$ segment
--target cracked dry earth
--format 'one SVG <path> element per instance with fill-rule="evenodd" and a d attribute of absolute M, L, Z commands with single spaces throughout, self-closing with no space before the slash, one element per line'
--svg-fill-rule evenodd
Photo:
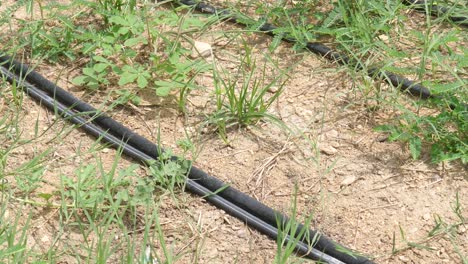
<path fill-rule="evenodd" d="M 385 135 L 374 131 L 374 127 L 391 119 L 393 113 L 384 111 L 370 111 L 365 106 L 352 78 L 323 59 L 308 53 L 292 53 L 289 44 L 282 44 L 271 56 L 278 64 L 278 68 L 270 66 L 269 73 L 273 77 L 281 69 L 292 67 L 283 93 L 270 111 L 300 134 L 288 135 L 285 130 L 269 123 L 262 122 L 246 129 L 233 129 L 228 132 L 229 145 L 209 131 L 197 132 L 213 92 L 213 76 L 207 72 L 197 78 L 197 83 L 206 89 L 194 91 L 187 106 L 187 116 L 181 116 L 172 97 L 162 100 L 149 93 L 140 94 L 145 103 L 137 108 L 125 107 L 112 110 L 109 114 L 138 133 L 156 142 L 159 128 L 163 146 L 181 154 L 175 142 L 184 137 L 187 130 L 195 139 L 200 150 L 195 165 L 273 208 L 289 213 L 296 183 L 299 220 L 313 214 L 312 228 L 321 231 L 335 241 L 374 258 L 376 263 L 461 263 L 453 244 L 448 237 L 442 235 L 428 238 L 428 233 L 435 225 L 434 218 L 440 216 L 447 224 L 458 221 L 452 209 L 457 191 L 462 206 L 468 206 L 468 184 L 465 168 L 457 164 L 432 165 L 427 157 L 414 161 L 405 147 L 398 143 L 385 141 Z M 178 203 L 167 197 L 161 204 L 160 219 L 166 242 L 182 257 L 176 263 L 272 263 L 276 252 L 276 243 L 248 227 L 243 223 L 210 205 L 200 198 L 180 192 Z M 9 166 L 16 166 L 31 158 L 33 153 L 51 148 L 53 152 L 47 162 L 45 184 L 38 192 L 53 192 L 57 187 L 60 175 L 73 176 L 77 165 L 93 161 L 98 156 L 109 169 L 113 164 L 115 153 L 112 149 L 102 148 L 95 154 L 87 153 L 95 144 L 95 140 L 78 129 L 74 129 L 35 102 L 24 98 L 20 127 L 26 137 L 33 135 L 36 119 L 43 134 L 34 145 L 26 145 L 16 150 Z M 33 211 L 28 246 L 45 249 L 49 248 L 58 229 L 57 209 L 31 206 L 28 210 Z M 196 39 L 213 46 L 213 58 L 219 67 L 229 70 L 238 67 L 241 48 L 238 40 L 226 38 L 225 34 L 207 33 Z M 36 70 L 62 87 L 95 106 L 102 104 L 102 94 L 91 94 L 72 85 L 69 81 L 80 72 L 72 65 L 49 65 L 41 63 Z M 262 56 L 271 41 L 269 37 L 259 34 L 244 34 L 244 38 L 253 49 L 259 63 L 267 60 Z M 456 230 L 455 242 L 462 254 L 468 255 L 468 232 L 465 225 Z M 84 238 L 75 230 L 65 230 L 68 243 L 59 246 L 78 246 Z M 406 241 L 415 242 L 434 249 L 409 248 L 399 231 L 404 230 Z M 227 24 L 216 24 L 212 32 L 238 28 Z M 121 169 L 135 162 L 124 157 L 119 163 Z M 143 167 L 137 170 L 139 177 L 147 177 L 148 173 Z M 62 263 L 74 263 L 69 257 L 63 256 Z M 402 250 L 392 255 L 393 246 Z M 156 243 L 152 246 L 160 253 L 160 246 Z M 468 219 L 468 210 L 463 210 L 463 216 Z M 310 262 L 293 257 L 293 261 Z M 118 233 L 112 243 L 119 242 Z M 20 209 L 12 206 L 9 211 Z"/>

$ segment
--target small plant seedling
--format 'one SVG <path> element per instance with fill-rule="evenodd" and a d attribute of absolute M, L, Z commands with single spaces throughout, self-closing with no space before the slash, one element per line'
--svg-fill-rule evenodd
<path fill-rule="evenodd" d="M 166 150 L 160 154 L 158 159 L 150 163 L 149 167 L 150 171 L 152 177 L 147 179 L 146 182 L 151 185 L 152 185 L 155 190 L 157 189 L 167 191 L 173 195 L 177 188 L 181 188 L 185 185 L 186 177 L 191 165 L 191 162 L 187 160 L 173 160 L 172 150 Z"/>
<path fill-rule="evenodd" d="M 208 117 L 206 124 L 214 124 L 221 137 L 227 139 L 226 134 L 227 129 L 234 126 L 244 127 L 255 124 L 261 120 L 268 120 L 283 128 L 287 127 L 277 117 L 272 114 L 268 113 L 268 110 L 273 103 L 277 101 L 283 90 L 284 85 L 286 81 L 283 74 L 274 77 L 271 81 L 267 81 L 266 64 L 262 68 L 260 77 L 255 76 L 257 67 L 255 61 L 251 59 L 251 55 L 247 50 L 246 55 L 243 57 L 236 76 L 231 77 L 225 71 L 223 75 L 214 69 L 216 107 L 216 111 Z M 269 92 L 274 87 L 278 89 L 271 96 Z"/>
<path fill-rule="evenodd" d="M 301 225 L 296 217 L 297 213 L 297 194 L 298 188 L 296 183 L 294 189 L 293 198 L 291 208 L 290 217 L 287 222 L 282 222 L 278 217 L 277 222 L 278 230 L 277 245 L 275 257 L 275 264 L 282 264 L 289 263 L 289 259 L 293 254 L 295 250 L 297 244 L 301 241 L 303 241 L 303 237 L 309 237 L 309 229 L 312 219 L 312 214 L 308 216 L 305 220 L 304 224 L 301 229 L 299 229 Z M 316 243 L 319 235 L 318 233 L 307 242 L 310 247 L 313 247 Z"/>

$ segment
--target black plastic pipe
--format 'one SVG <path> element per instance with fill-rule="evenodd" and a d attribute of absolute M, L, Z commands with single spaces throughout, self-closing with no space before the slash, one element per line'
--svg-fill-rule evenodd
<path fill-rule="evenodd" d="M 445 15 L 451 11 L 449 7 L 440 6 L 434 3 L 431 4 L 424 0 L 403 0 L 403 4 L 409 5 L 413 8 L 419 11 L 426 12 L 426 5 L 428 9 L 429 8 L 431 15 L 440 17 Z M 467 27 L 468 25 L 468 17 L 464 16 L 449 15 L 447 18 L 452 21 L 460 25 Z"/>
<path fill-rule="evenodd" d="M 425 99 L 432 98 L 433 96 L 429 90 L 429 89 L 420 84 L 391 72 L 382 70 L 373 66 L 372 68 L 367 69 L 367 74 L 371 77 L 376 79 L 383 80 L 395 87 L 397 87 L 403 91 L 407 92 L 413 96 Z M 330 47 L 318 42 L 310 42 L 305 46 L 309 51 L 326 58 L 332 62 L 336 62 L 342 65 L 352 65 L 358 70 L 365 70 L 365 67 L 359 62 L 352 60 L 347 56 L 334 51 Z M 179 0 L 177 2 L 183 5 L 189 6 L 202 13 L 218 15 L 228 21 L 241 25 L 246 25 L 227 9 L 218 8 L 206 2 L 201 2 L 193 0 Z M 274 31 L 277 27 L 269 23 L 265 23 L 257 29 L 271 36 L 275 35 Z M 295 39 L 283 38 L 284 41 L 294 43 L 298 41 Z"/>
<path fill-rule="evenodd" d="M 154 159 L 158 159 L 159 147 L 150 141 L 134 132 L 88 104 L 80 100 L 34 71 L 30 70 L 28 66 L 14 60 L 8 56 L 4 55 L 0 57 L 0 65 L 6 68 L 21 80 L 24 78 L 27 82 L 32 84 L 46 94 L 55 102 L 59 103 L 71 111 L 82 113 L 87 113 L 92 118 L 92 122 L 103 128 L 103 130 L 106 134 L 117 138 L 148 156 Z M 270 208 L 251 197 L 231 187 L 226 187 L 225 183 L 195 167 L 192 167 L 188 175 L 188 179 L 198 183 L 212 192 L 217 192 L 218 195 L 273 227 L 278 229 L 278 221 L 281 225 L 288 222 L 288 218 L 279 212 Z M 316 231 L 309 230 L 301 238 L 301 242 L 306 244 L 314 239 L 314 237 L 318 237 L 314 246 L 318 250 L 336 259 L 349 264 L 369 264 L 373 262 L 362 256 L 352 256 L 344 252 L 344 250 L 350 252 L 348 249 L 330 240 Z M 297 237 L 300 231 L 305 227 L 300 225 L 297 232 L 290 235 Z M 189 191 L 191 187 L 187 187 Z"/>

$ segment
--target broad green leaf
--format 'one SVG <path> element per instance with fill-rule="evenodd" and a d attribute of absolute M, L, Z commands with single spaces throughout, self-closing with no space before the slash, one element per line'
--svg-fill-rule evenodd
<path fill-rule="evenodd" d="M 127 39 L 124 43 L 124 45 L 129 47 L 134 46 L 141 42 L 142 39 L 138 37 L 136 38 L 131 38 Z"/>
<path fill-rule="evenodd" d="M 125 65 L 122 67 L 122 71 L 125 72 L 133 73 L 137 73 L 137 70 L 133 67 L 129 65 Z"/>
<path fill-rule="evenodd" d="M 141 88 L 145 88 L 147 86 L 148 82 L 146 78 L 140 75 L 139 77 L 138 75 L 137 81 L 138 87 Z"/>
<path fill-rule="evenodd" d="M 121 34 L 119 35 L 124 35 L 128 33 L 129 32 L 129 28 L 125 27 L 123 27 L 119 29 L 117 33 Z"/>
<path fill-rule="evenodd" d="M 110 35 L 108 35 L 104 37 L 103 40 L 104 42 L 109 43 L 114 43 L 115 41 L 115 37 Z"/>
<path fill-rule="evenodd" d="M 118 83 L 120 85 L 125 85 L 129 83 L 134 82 L 138 76 L 137 74 L 128 72 L 124 72 L 121 76 L 121 77 Z"/>
<path fill-rule="evenodd" d="M 109 61 L 105 58 L 101 56 L 97 55 L 98 56 L 94 56 L 93 59 L 94 60 L 100 62 L 108 63 Z"/>
<path fill-rule="evenodd" d="M 93 68 L 83 68 L 83 74 L 90 76 L 95 76 L 95 72 Z"/>
<path fill-rule="evenodd" d="M 86 76 L 78 76 L 76 77 L 72 80 L 72 82 L 75 86 L 76 85 L 80 86 L 84 84 L 86 82 L 86 78 L 89 78 Z"/>
<path fill-rule="evenodd" d="M 171 88 L 167 86 L 164 86 L 156 88 L 156 93 L 158 96 L 162 96 L 163 97 L 169 95 L 169 94 L 171 90 Z"/>
<path fill-rule="evenodd" d="M 110 64 L 104 63 L 98 63 L 94 65 L 93 68 L 96 72 L 100 73 L 104 71 L 109 65 Z"/>
<path fill-rule="evenodd" d="M 112 16 L 109 20 L 109 22 L 120 25 L 128 25 L 128 23 L 125 19 L 120 16 Z"/>

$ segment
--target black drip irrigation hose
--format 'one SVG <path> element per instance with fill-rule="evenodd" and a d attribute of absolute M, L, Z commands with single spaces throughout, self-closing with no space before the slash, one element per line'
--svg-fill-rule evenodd
<path fill-rule="evenodd" d="M 418 11 L 426 12 L 426 7 L 430 9 L 431 15 L 433 15 L 439 17 L 445 16 L 446 14 L 451 12 L 451 9 L 447 7 L 436 5 L 438 4 L 434 3 L 431 4 L 424 0 L 404 0 L 403 3 L 410 6 Z M 455 23 L 463 26 L 468 27 L 468 17 L 464 16 L 463 16 L 450 15 L 446 17 L 453 22 L 455 22 Z"/>
<path fill-rule="evenodd" d="M 158 146 L 124 126 L 90 105 L 80 100 L 31 69 L 27 66 L 14 60 L 10 56 L 0 55 L 0 74 L 9 81 L 25 88 L 25 92 L 43 105 L 58 113 L 70 121 L 78 125 L 88 133 L 109 143 L 116 148 L 121 148 L 124 153 L 144 163 L 157 159 L 161 150 Z M 186 184 L 186 190 L 201 196 L 211 203 L 273 239 L 278 237 L 278 229 L 288 222 L 288 218 L 284 215 L 234 188 L 227 185 L 218 179 L 195 167 L 191 167 Z M 363 256 L 347 253 L 352 251 L 332 241 L 325 236 L 313 230 L 307 230 L 303 236 L 299 237 L 300 231 L 304 229 L 304 225 L 299 225 L 297 232 L 288 235 L 287 240 L 299 238 L 296 248 L 298 253 L 312 259 L 332 264 L 338 263 L 353 264 L 372 264 L 373 262 Z M 307 245 L 315 241 L 312 249 Z"/>
<path fill-rule="evenodd" d="M 374 79 L 383 80 L 390 84 L 394 87 L 398 87 L 402 91 L 407 92 L 413 96 L 423 99 L 434 98 L 429 89 L 420 84 L 398 75 L 397 74 L 374 67 L 367 69 L 367 74 Z M 336 62 L 342 65 L 353 65 L 356 70 L 365 70 L 364 65 L 360 62 L 354 61 L 347 56 L 334 51 L 330 47 L 318 42 L 308 42 L 306 46 L 308 50 L 329 60 L 329 61 Z M 178 0 L 178 4 L 189 6 L 202 13 L 217 15 L 226 20 L 237 24 L 246 26 L 246 24 L 237 18 L 235 14 L 231 13 L 228 9 L 218 8 L 206 2 L 200 2 L 193 0 Z M 278 27 L 268 23 L 264 23 L 257 29 L 271 36 L 275 36 L 274 30 Z M 284 41 L 292 43 L 298 42 L 296 39 L 288 38 L 283 38 Z"/>

